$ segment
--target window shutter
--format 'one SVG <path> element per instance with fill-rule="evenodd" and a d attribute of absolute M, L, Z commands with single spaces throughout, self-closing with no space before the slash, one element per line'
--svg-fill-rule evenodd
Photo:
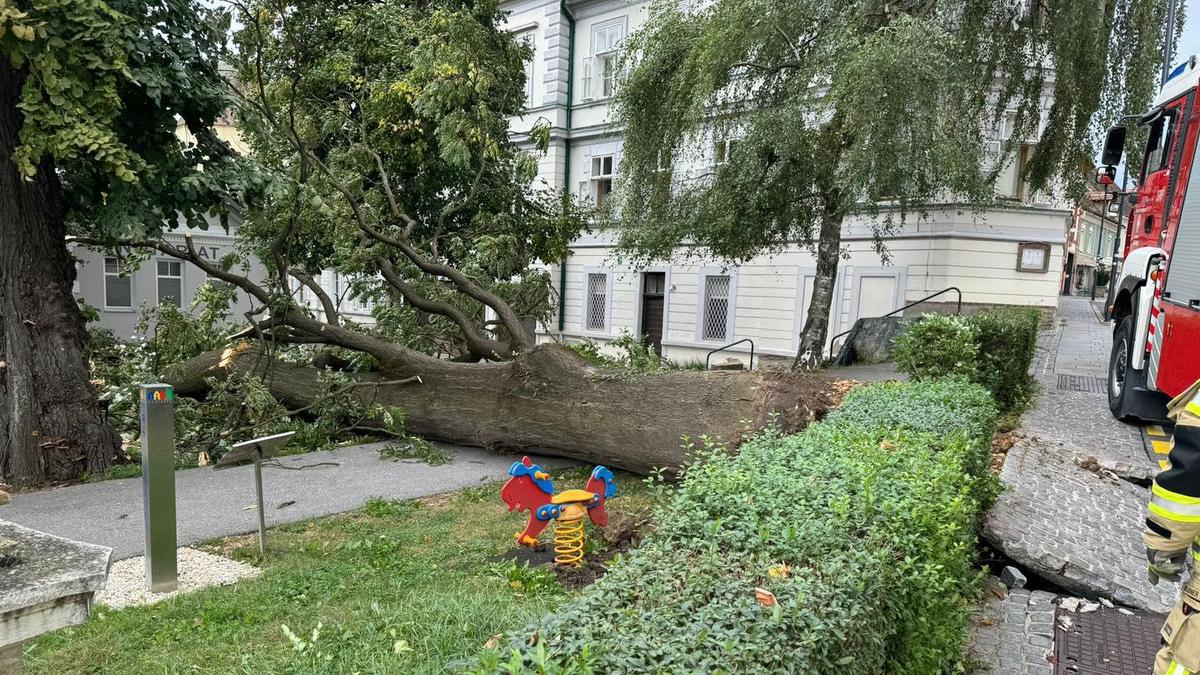
<path fill-rule="evenodd" d="M 592 57 L 586 57 L 583 63 L 582 94 L 581 101 L 590 101 L 594 98 L 593 89 L 593 65 L 594 61 Z"/>

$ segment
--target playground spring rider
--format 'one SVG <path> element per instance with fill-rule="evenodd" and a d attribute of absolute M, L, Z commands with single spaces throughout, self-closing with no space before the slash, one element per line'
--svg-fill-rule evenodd
<path fill-rule="evenodd" d="M 549 474 L 525 456 L 509 468 L 510 478 L 501 490 L 501 496 L 510 511 L 530 510 L 530 518 L 525 530 L 514 535 L 519 545 L 536 546 L 539 533 L 553 520 L 557 521 L 554 540 L 555 563 L 561 565 L 580 566 L 582 562 L 585 537 L 583 519 L 586 514 L 594 524 L 602 527 L 607 525 L 608 518 L 604 506 L 606 500 L 615 495 L 613 472 L 602 466 L 595 467 L 584 490 L 571 489 L 556 495 Z"/>

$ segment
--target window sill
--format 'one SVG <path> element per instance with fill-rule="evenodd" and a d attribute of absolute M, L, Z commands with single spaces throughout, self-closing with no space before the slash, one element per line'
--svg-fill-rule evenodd
<path fill-rule="evenodd" d="M 133 313 L 137 311 L 135 307 L 114 307 L 104 306 L 101 311 L 109 312 L 126 313 Z"/>

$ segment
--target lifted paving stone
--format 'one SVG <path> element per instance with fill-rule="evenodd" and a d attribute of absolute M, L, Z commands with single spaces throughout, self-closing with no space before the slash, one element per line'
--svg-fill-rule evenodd
<path fill-rule="evenodd" d="M 1100 323 L 1085 299 L 1065 298 L 1060 300 L 1058 326 L 1039 335 L 1039 358 L 1034 370 L 1040 388 L 1033 407 L 1024 415 L 1020 440 L 1009 450 L 1000 477 L 1005 489 L 988 515 L 982 535 L 1017 563 L 1073 593 L 1091 598 L 1102 597 L 1143 610 L 1165 613 L 1173 603 L 1178 589 L 1170 584 L 1150 585 L 1146 578 L 1144 550 L 1140 538 L 1149 491 L 1130 480 L 1145 484 L 1159 468 L 1145 453 L 1140 429 L 1112 419 L 1104 392 L 1059 390 L 1060 374 L 1085 377 L 1105 377 L 1111 326 Z"/>
<path fill-rule="evenodd" d="M 1124 480 L 1108 480 L 1075 464 L 1071 459 L 1062 457 L 1057 449 L 1030 438 L 1020 440 L 1008 453 L 1001 476 L 1005 489 L 991 510 L 984 526 L 983 536 L 1012 559 L 1071 592 L 1089 597 L 1102 596 L 1132 607 L 1163 613 L 1173 604 L 1177 587 L 1171 584 L 1150 585 L 1146 577 L 1144 552 L 1140 537 L 1148 491 Z"/>

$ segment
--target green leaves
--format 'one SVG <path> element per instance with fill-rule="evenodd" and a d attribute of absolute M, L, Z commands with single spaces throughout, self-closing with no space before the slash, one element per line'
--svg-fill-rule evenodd
<path fill-rule="evenodd" d="M 1035 354 L 1039 316 L 1038 310 L 1030 307 L 1002 307 L 984 310 L 970 317 L 965 317 L 929 314 L 910 326 L 896 341 L 895 361 L 900 370 L 916 379 L 933 379 L 943 377 L 959 377 L 980 383 L 990 391 L 1003 412 L 1012 412 L 1022 407 L 1032 394 L 1034 385 L 1028 372 Z"/>
<path fill-rule="evenodd" d="M 1148 103 L 1161 42 L 1162 4 L 1153 0 L 1059 0 L 1030 6 L 981 0 L 889 4 L 868 0 L 769 2 L 765 0 L 719 0 L 696 12 L 664 0 L 655 3 L 650 21 L 629 39 L 615 113 L 624 130 L 621 244 L 636 260 L 673 257 L 680 241 L 697 241 L 712 255 L 735 263 L 793 242 L 812 247 L 824 212 L 864 214 L 878 239 L 913 210 L 946 198 L 978 204 L 991 203 L 998 171 L 985 155 L 985 145 L 1002 125 L 1005 163 L 1011 166 L 1023 144 L 1039 142 L 1025 171 L 1032 191 L 1058 185 L 1069 195 L 1084 177 L 1080 169 L 1094 154 L 1098 129 Z M 722 161 L 714 147 L 730 138 L 740 139 L 736 153 Z"/>
<path fill-rule="evenodd" d="M 657 529 L 627 559 L 574 600 L 483 656 L 477 672 L 568 669 L 584 650 L 595 655 L 597 672 L 839 672 L 851 664 L 868 664 L 871 672 L 918 674 L 953 672 L 959 661 L 977 575 L 974 565 L 975 522 L 996 483 L 985 462 L 996 414 L 988 393 L 977 385 L 948 382 L 869 385 L 849 392 L 842 410 L 797 435 L 785 436 L 770 430 L 744 443 L 737 454 L 710 443 L 700 450 L 667 505 L 656 514 Z M 764 607 L 755 599 L 758 587 L 773 595 L 777 603 Z"/>
<path fill-rule="evenodd" d="M 200 223 L 208 212 L 222 213 L 236 192 L 254 181 L 243 177 L 249 170 L 234 159 L 228 146 L 213 133 L 213 126 L 229 105 L 229 92 L 217 69 L 224 47 L 225 16 L 186 0 L 163 0 L 152 3 L 129 0 L 31 0 L 23 12 L 9 2 L 0 7 L 0 57 L 14 68 L 23 84 L 19 101 L 5 101 L 2 105 L 16 105 L 24 115 L 19 144 L 12 156 L 24 178 L 32 181 L 42 172 L 61 172 L 67 187 L 73 226 L 99 238 L 142 238 L 174 224 L 178 216 L 188 223 Z M 186 145 L 175 134 L 182 123 L 193 138 Z M 173 189 L 187 182 L 195 189 Z"/>
<path fill-rule="evenodd" d="M 393 237 L 406 237 L 415 250 L 440 263 L 451 265 L 509 302 L 521 316 L 542 317 L 549 311 L 549 277 L 533 263 L 561 259 L 584 221 L 573 201 L 532 185 L 538 171 L 538 156 L 549 145 L 549 128 L 541 124 L 531 132 L 533 151 L 522 149 L 509 137 L 509 118 L 524 110 L 524 62 L 529 49 L 501 28 L 501 12 L 492 0 L 465 6 L 454 2 L 408 3 L 395 0 L 350 4 L 333 14 L 322 0 L 293 0 L 282 4 L 260 0 L 248 4 L 235 39 L 239 49 L 233 59 L 251 104 L 239 111 L 249 147 L 282 188 L 265 195 L 240 232 L 245 242 L 272 269 L 281 265 L 362 275 L 361 290 L 382 300 L 375 310 L 378 333 L 419 350 L 457 356 L 462 334 L 459 325 L 443 316 L 392 303 L 401 293 L 377 277 L 380 266 L 391 266 L 409 292 L 456 309 L 481 328 L 485 319 L 483 305 L 413 266 L 397 249 L 363 239 L 363 225 Z"/>
<path fill-rule="evenodd" d="M 978 347 L 975 328 L 966 317 L 937 314 L 927 314 L 918 322 L 911 325 L 897 338 L 894 356 L 898 369 L 916 379 L 933 379 L 945 377 L 959 377 L 970 380 L 977 376 Z"/>

